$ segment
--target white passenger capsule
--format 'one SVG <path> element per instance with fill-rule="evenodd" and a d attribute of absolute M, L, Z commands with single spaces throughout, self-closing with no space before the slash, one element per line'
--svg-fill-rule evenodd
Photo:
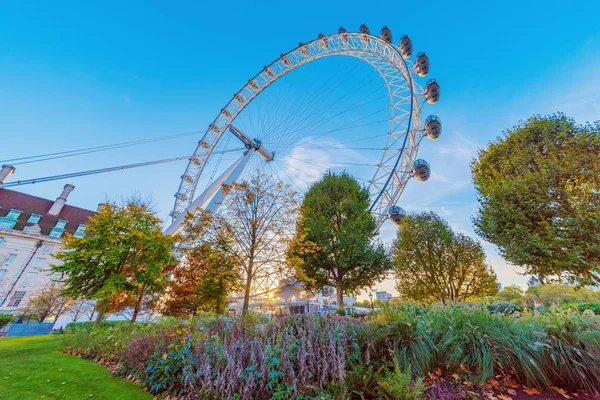
<path fill-rule="evenodd" d="M 429 71 L 430 67 L 429 59 L 426 53 L 421 52 L 417 56 L 414 67 L 416 72 L 418 76 L 423 77 L 427 75 Z"/>
<path fill-rule="evenodd" d="M 435 115 L 431 115 L 426 118 L 425 124 L 425 132 L 428 138 L 434 140 L 438 138 L 441 134 L 442 126 L 441 120 Z"/>
<path fill-rule="evenodd" d="M 437 102 L 439 100 L 440 94 L 440 87 L 436 80 L 434 79 L 430 79 L 427 83 L 425 88 L 424 95 L 425 98 L 429 104 L 433 104 Z"/>
<path fill-rule="evenodd" d="M 381 29 L 381 33 L 380 35 L 381 39 L 388 43 L 392 43 L 392 34 L 390 29 L 386 26 L 385 26 Z"/>
<path fill-rule="evenodd" d="M 417 159 L 413 164 L 413 170 L 412 168 L 413 175 L 418 181 L 423 182 L 427 181 L 430 177 L 431 171 L 429 164 L 425 160 L 421 159 Z"/>
<path fill-rule="evenodd" d="M 406 212 L 400 207 L 396 205 L 389 207 L 388 214 L 388 218 L 395 224 L 399 226 L 401 222 L 405 217 L 406 216 Z"/>
<path fill-rule="evenodd" d="M 402 55 L 405 59 L 410 57 L 412 54 L 413 48 L 411 39 L 406 35 L 405 35 L 401 37 L 400 46 L 400 51 Z"/>

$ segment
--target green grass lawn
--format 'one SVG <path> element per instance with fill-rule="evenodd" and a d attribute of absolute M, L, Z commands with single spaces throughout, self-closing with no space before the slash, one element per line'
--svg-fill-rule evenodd
<path fill-rule="evenodd" d="M 112 376 L 108 370 L 94 362 L 71 356 L 62 353 L 62 340 L 60 336 L 41 336 L 35 337 L 0 338 L 0 399 L 9 399 L 13 400 L 49 398 L 66 399 L 152 399 L 153 397 L 134 384 L 130 382 Z"/>

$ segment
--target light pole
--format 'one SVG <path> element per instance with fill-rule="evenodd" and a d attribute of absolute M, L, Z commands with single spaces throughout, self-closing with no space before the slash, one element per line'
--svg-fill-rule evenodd
<path fill-rule="evenodd" d="M 369 294 L 369 296 L 371 305 L 372 311 L 374 311 L 373 298 L 372 300 L 373 295 L 371 291 Z"/>

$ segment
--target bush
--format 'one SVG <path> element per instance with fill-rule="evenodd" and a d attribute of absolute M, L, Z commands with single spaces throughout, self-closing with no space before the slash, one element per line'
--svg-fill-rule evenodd
<path fill-rule="evenodd" d="M 521 306 L 508 303 L 497 303 L 489 305 L 488 304 L 487 308 L 489 312 L 494 313 L 510 315 L 514 314 L 515 312 L 519 312 L 519 313 L 523 312 L 523 307 Z"/>
<path fill-rule="evenodd" d="M 403 306 L 383 310 L 361 320 L 343 316 L 286 316 L 269 319 L 257 315 L 240 318 L 202 317 L 186 320 L 169 318 L 146 324 L 112 323 L 93 329 L 78 325 L 67 328 L 72 334 L 64 335 L 65 345 L 74 354 L 119 363 L 121 374 L 136 377 L 154 394 L 208 399 L 299 398 L 347 399 L 352 398 L 414 398 L 424 391 L 421 378 L 433 373 L 458 374 L 467 380 L 481 384 L 492 377 L 505 376 L 531 387 L 548 388 L 555 386 L 571 390 L 584 390 L 595 393 L 600 384 L 600 317 L 551 313 L 539 314 L 524 310 L 520 318 L 484 306 L 420 307 Z"/>
<path fill-rule="evenodd" d="M 4 313 L 0 313 L 0 329 L 1 329 L 12 322 L 14 320 L 14 316 L 11 314 Z"/>
<path fill-rule="evenodd" d="M 600 315 L 600 303 L 596 302 L 584 302 L 582 303 L 570 303 L 562 305 L 559 309 L 564 310 L 571 309 L 576 310 L 581 312 L 585 312 L 586 310 L 590 310 L 596 315 Z"/>
<path fill-rule="evenodd" d="M 83 322 L 72 322 L 66 325 L 64 329 L 66 333 L 91 332 L 94 328 L 94 321 L 87 321 Z M 101 323 L 101 327 L 107 327 L 123 325 L 131 325 L 130 321 L 122 320 L 117 321 L 104 321 Z"/>

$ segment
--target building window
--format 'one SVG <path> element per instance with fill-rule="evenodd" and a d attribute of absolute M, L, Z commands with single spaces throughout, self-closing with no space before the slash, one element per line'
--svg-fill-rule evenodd
<path fill-rule="evenodd" d="M 42 216 L 38 214 L 31 214 L 28 220 L 27 219 L 27 223 L 32 224 L 37 224 L 40 220 Z"/>
<path fill-rule="evenodd" d="M 61 229 L 53 228 L 49 234 L 50 237 L 56 238 L 60 238 L 64 232 L 64 229 Z"/>
<path fill-rule="evenodd" d="M 7 271 L 6 269 L 0 269 L 0 279 L 1 279 L 6 275 Z"/>
<path fill-rule="evenodd" d="M 48 245 L 43 245 L 40 251 L 42 253 L 49 253 L 53 251 L 54 250 L 54 246 Z"/>
<path fill-rule="evenodd" d="M 24 297 L 26 292 L 24 291 L 17 291 L 12 298 L 8 304 L 8 307 L 18 307 Z"/>
<path fill-rule="evenodd" d="M 37 258 L 31 263 L 32 267 L 34 267 L 39 268 L 43 266 L 45 261 L 45 259 L 43 258 Z"/>
<path fill-rule="evenodd" d="M 19 217 L 22 213 L 22 211 L 11 209 L 7 215 L 6 214 L 6 218 L 16 220 L 18 220 Z"/>
<path fill-rule="evenodd" d="M 22 283 L 25 285 L 32 284 L 30 283 L 34 282 L 37 276 L 37 273 L 33 272 L 28 272 L 23 279 Z"/>
<path fill-rule="evenodd" d="M 17 259 L 17 254 L 9 254 L 6 259 L 5 261 L 5 265 L 8 265 L 15 261 L 16 257 Z"/>
<path fill-rule="evenodd" d="M 64 232 L 65 227 L 68 221 L 62 220 L 58 220 L 58 221 L 55 226 L 51 231 L 49 235 L 51 237 L 56 238 L 60 238 Z"/>
<path fill-rule="evenodd" d="M 84 224 L 79 224 L 78 228 L 77 229 L 74 233 L 73 236 L 77 237 L 78 238 L 83 238 L 85 235 L 85 230 L 86 228 Z"/>
<path fill-rule="evenodd" d="M 17 224 L 19 216 L 20 216 L 22 212 L 18 210 L 11 209 L 5 217 L 0 217 L 0 228 L 9 229 L 13 229 L 16 224 Z"/>

